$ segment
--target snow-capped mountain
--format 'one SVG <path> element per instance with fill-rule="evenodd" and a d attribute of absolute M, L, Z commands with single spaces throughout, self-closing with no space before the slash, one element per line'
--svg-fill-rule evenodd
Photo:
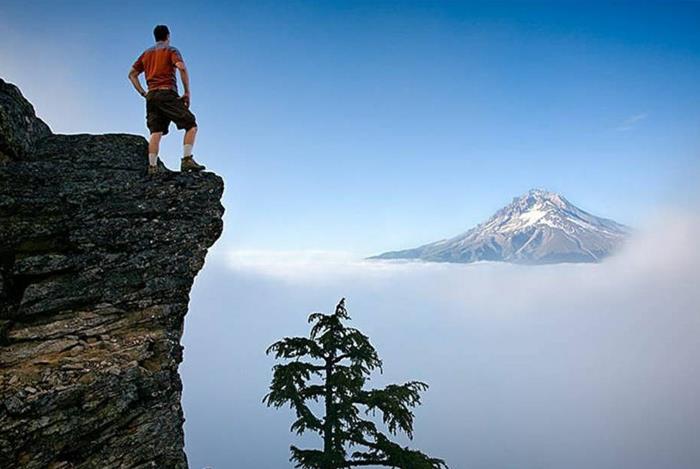
<path fill-rule="evenodd" d="M 631 231 L 628 227 L 611 220 L 594 216 L 576 207 L 561 195 L 536 188 L 519 197 L 513 199 L 512 203 L 500 210 L 485 222 L 458 236 L 406 250 L 386 252 L 370 259 L 418 259 L 426 261 L 465 263 L 480 261 L 500 261 L 516 263 L 539 264 L 569 262 L 598 262 L 619 248 Z"/>

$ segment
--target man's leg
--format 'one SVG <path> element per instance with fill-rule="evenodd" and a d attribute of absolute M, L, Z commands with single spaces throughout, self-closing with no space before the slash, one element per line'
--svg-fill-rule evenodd
<path fill-rule="evenodd" d="M 149 157 L 149 166 L 156 166 L 158 158 L 160 141 L 163 135 L 163 132 L 153 132 L 150 136 L 148 149 Z"/>
<path fill-rule="evenodd" d="M 197 131 L 197 127 L 195 126 L 186 131 L 184 135 L 183 144 L 183 157 L 188 157 L 192 156 L 192 152 L 195 141 Z"/>
<path fill-rule="evenodd" d="M 193 126 L 185 132 L 183 144 L 183 157 L 181 163 L 181 171 L 201 171 L 206 168 L 202 165 L 198 164 L 193 157 L 192 151 L 197 131 L 197 127 Z"/>

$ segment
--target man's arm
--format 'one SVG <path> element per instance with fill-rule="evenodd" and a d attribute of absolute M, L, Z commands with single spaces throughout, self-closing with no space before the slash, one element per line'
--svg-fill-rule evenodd
<path fill-rule="evenodd" d="M 189 107 L 190 103 L 190 85 L 188 72 L 184 62 L 179 60 L 175 65 L 178 70 L 179 70 L 184 89 L 184 92 L 182 98 L 186 106 Z"/>
<path fill-rule="evenodd" d="M 144 97 L 146 96 L 146 92 L 141 85 L 139 78 L 140 73 L 132 67 L 128 75 L 128 77 L 134 87 L 141 96 Z"/>

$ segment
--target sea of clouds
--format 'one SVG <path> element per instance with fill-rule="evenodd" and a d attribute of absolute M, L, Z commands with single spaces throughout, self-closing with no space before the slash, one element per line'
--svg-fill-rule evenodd
<path fill-rule="evenodd" d="M 373 378 L 375 385 L 420 378 L 430 384 L 422 407 L 416 411 L 416 438 L 411 444 L 447 460 L 451 468 L 614 469 L 695 469 L 700 466 L 700 364 L 700 291 L 698 283 L 700 217 L 695 212 L 667 214 L 637 232 L 622 252 L 600 264 L 571 264 L 532 266 L 486 263 L 465 265 L 365 261 L 345 252 L 308 252 L 230 251 L 221 245 L 211 253 L 206 267 L 197 279 L 186 324 L 183 372 L 187 451 L 192 467 L 271 469 L 289 467 L 288 446 L 292 443 L 310 446 L 318 443 L 312 436 L 300 440 L 289 433 L 291 412 L 267 409 L 260 402 L 268 387 L 273 361 L 263 354 L 267 345 L 284 336 L 306 334 L 306 314 L 315 310 L 330 311 L 340 297 L 346 297 L 354 325 L 369 335 L 385 362 L 385 372 Z"/>

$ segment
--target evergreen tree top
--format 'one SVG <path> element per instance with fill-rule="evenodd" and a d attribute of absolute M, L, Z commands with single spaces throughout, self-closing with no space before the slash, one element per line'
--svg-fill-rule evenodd
<path fill-rule="evenodd" d="M 418 381 L 412 381 L 399 385 L 393 384 L 380 389 L 364 389 L 372 371 L 382 368 L 382 362 L 367 336 L 356 329 L 345 325 L 350 318 L 345 306 L 345 299 L 341 299 L 333 314 L 313 313 L 308 317 L 311 329 L 308 337 L 287 337 L 271 345 L 266 352 L 284 362 L 274 366 L 272 382 L 264 401 L 269 406 L 279 408 L 288 405 L 295 411 L 297 417 L 290 429 L 299 434 L 309 431 L 319 434 L 323 440 L 323 450 L 313 450 L 291 447 L 291 459 L 299 469 L 330 469 L 377 465 L 406 469 L 435 469 L 448 468 L 443 460 L 430 457 L 419 451 L 403 447 L 391 441 L 368 416 L 379 414 L 390 435 L 402 432 L 412 439 L 414 415 L 412 409 L 421 403 L 420 392 L 427 390 L 429 385 Z M 309 406 L 310 401 L 323 402 L 324 416 L 316 415 Z M 363 447 L 362 451 L 353 449 Z"/>

